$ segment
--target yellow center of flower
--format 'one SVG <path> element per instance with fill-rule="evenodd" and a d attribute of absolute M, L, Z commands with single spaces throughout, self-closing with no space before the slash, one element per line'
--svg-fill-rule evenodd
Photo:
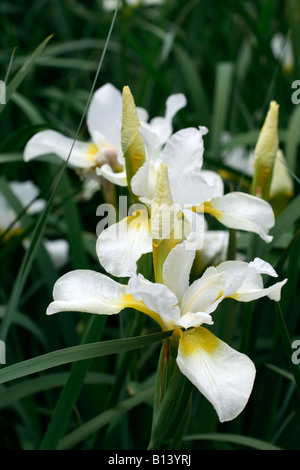
<path fill-rule="evenodd" d="M 105 164 L 108 164 L 112 168 L 114 172 L 119 172 L 123 170 L 117 159 L 118 152 L 116 148 L 109 144 L 99 147 L 95 144 L 91 143 L 88 150 L 88 157 L 89 161 L 94 162 L 96 167 L 100 167 Z"/>

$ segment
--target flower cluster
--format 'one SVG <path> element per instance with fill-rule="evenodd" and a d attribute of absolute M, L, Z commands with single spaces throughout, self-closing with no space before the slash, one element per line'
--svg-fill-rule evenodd
<path fill-rule="evenodd" d="M 250 262 L 235 260 L 208 265 L 199 278 L 190 283 L 190 275 L 197 253 L 208 259 L 207 247 L 214 252 L 214 245 L 220 250 L 218 233 L 206 230 L 205 214 L 215 217 L 224 227 L 254 233 L 267 243 L 273 239 L 269 232 L 275 221 L 273 210 L 269 203 L 261 197 L 235 191 L 225 194 L 223 181 L 218 173 L 203 169 L 204 137 L 208 130 L 204 127 L 182 129 L 174 133 L 172 123 L 175 114 L 187 104 L 183 94 L 172 95 L 167 99 L 165 116 L 149 119 L 146 109 L 136 107 L 129 88 L 125 86 L 122 94 L 110 84 L 106 84 L 95 93 L 88 112 L 87 125 L 91 138 L 91 142 L 75 142 L 69 161 L 70 165 L 81 171 L 85 178 L 103 178 L 114 184 L 128 187 L 128 192 L 136 203 L 136 211 L 99 233 L 96 249 L 100 263 L 109 275 L 89 270 L 76 270 L 63 275 L 54 285 L 53 300 L 46 311 L 48 315 L 64 311 L 76 311 L 104 315 L 117 314 L 128 306 L 149 316 L 165 331 L 173 331 L 172 339 L 177 348 L 176 362 L 179 369 L 213 405 L 221 422 L 234 419 L 245 407 L 253 386 L 255 375 L 255 366 L 247 356 L 235 350 L 212 333 L 213 316 L 223 299 L 230 298 L 240 302 L 249 302 L 265 296 L 278 302 L 286 279 L 264 288 L 263 275 L 278 277 L 270 264 L 259 258 Z M 73 143 L 70 138 L 51 130 L 38 133 L 26 145 L 24 157 L 26 161 L 46 153 L 54 153 L 66 161 Z M 145 253 L 152 253 L 155 283 L 146 278 L 144 273 L 138 271 L 138 261 Z M 125 277 L 129 280 L 124 284 L 112 279 L 111 275 L 115 277 Z M 218 231 L 223 241 L 229 242 L 223 231 Z"/>

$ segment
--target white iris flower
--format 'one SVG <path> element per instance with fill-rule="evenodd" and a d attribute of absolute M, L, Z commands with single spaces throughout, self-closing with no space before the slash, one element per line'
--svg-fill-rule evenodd
<path fill-rule="evenodd" d="M 125 163 L 121 146 L 122 104 L 122 93 L 111 84 L 107 83 L 98 89 L 94 94 L 87 113 L 87 127 L 91 138 L 90 142 L 76 141 L 73 147 L 73 139 L 53 130 L 47 130 L 36 133 L 28 142 L 24 150 L 24 160 L 29 161 L 42 155 L 54 154 L 63 160 L 67 160 L 71 150 L 71 154 L 68 162 L 70 166 L 78 170 L 83 176 L 92 177 L 99 176 L 119 186 L 127 186 Z M 186 103 L 184 95 L 180 94 L 170 95 L 166 103 L 166 112 L 164 117 L 157 117 L 148 122 L 148 112 L 142 108 L 137 108 L 138 115 L 143 125 L 153 130 L 159 136 L 161 146 L 172 132 L 172 120 L 174 116 Z"/>
<path fill-rule="evenodd" d="M 126 307 L 131 307 L 148 315 L 157 322 L 164 331 L 174 330 L 172 338 L 178 341 L 178 352 L 176 360 L 181 371 L 213 405 L 221 422 L 234 419 L 244 408 L 251 393 L 255 376 L 255 366 L 247 356 L 235 350 L 218 338 L 208 329 L 202 325 L 213 325 L 212 315 L 224 298 L 231 298 L 245 303 L 266 296 L 275 301 L 280 301 L 281 289 L 286 280 L 274 284 L 267 288 L 263 287 L 262 274 L 277 277 L 276 272 L 269 264 L 258 258 L 249 264 L 241 261 L 227 261 L 215 267 L 208 267 L 202 277 L 189 285 L 190 270 L 196 251 L 186 251 L 181 243 L 171 250 L 163 266 L 163 283 L 152 283 L 140 275 L 135 274 L 130 278 L 127 287 L 102 274 L 89 270 L 78 270 L 65 274 L 55 284 L 53 294 L 54 301 L 50 304 L 47 310 L 48 315 L 64 311 L 77 311 L 103 315 L 117 314 Z"/>

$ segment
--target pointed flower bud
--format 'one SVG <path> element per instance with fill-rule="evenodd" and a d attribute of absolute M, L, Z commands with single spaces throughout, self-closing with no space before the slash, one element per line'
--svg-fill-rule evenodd
<path fill-rule="evenodd" d="M 252 194 L 267 200 L 269 199 L 269 194 L 273 171 L 273 168 L 279 144 L 278 133 L 278 123 L 279 105 L 274 101 L 272 101 L 263 126 L 260 132 L 254 153 L 254 172 Z"/>
<path fill-rule="evenodd" d="M 283 211 L 292 197 L 294 193 L 293 181 L 286 164 L 286 161 L 282 151 L 279 149 L 276 157 L 274 167 L 272 180 L 270 190 L 270 198 L 273 209 L 276 217 Z"/>
<path fill-rule="evenodd" d="M 126 170 L 128 187 L 130 188 L 130 181 L 145 160 L 145 146 L 144 141 L 139 131 L 141 125 L 138 117 L 134 100 L 128 85 L 123 88 L 122 98 L 123 102 L 122 119 L 121 140 L 121 144 L 125 159 Z"/>

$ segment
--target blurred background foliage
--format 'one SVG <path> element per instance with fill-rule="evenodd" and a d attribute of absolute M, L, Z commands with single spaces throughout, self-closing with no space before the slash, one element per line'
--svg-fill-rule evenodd
<path fill-rule="evenodd" d="M 299 337 L 299 270 L 300 250 L 299 227 L 300 214 L 299 189 L 299 163 L 300 107 L 292 103 L 292 82 L 300 78 L 300 3 L 295 0 L 242 1 L 238 0 L 167 0 L 160 5 L 131 7 L 121 2 L 96 87 L 110 82 L 120 89 L 129 84 L 137 105 L 146 108 L 151 116 L 164 115 L 166 98 L 173 93 L 185 93 L 189 104 L 175 117 L 174 130 L 184 127 L 204 125 L 210 130 L 205 140 L 204 166 L 226 175 L 226 188 L 250 191 L 250 177 L 244 171 L 228 168 L 221 157 L 224 152 L 243 146 L 246 152 L 253 150 L 271 100 L 275 100 L 280 104 L 279 121 L 280 147 L 284 153 L 294 181 L 294 196 L 274 228 L 274 242 L 267 246 L 255 237 L 231 233 L 230 258 L 241 252 L 248 261 L 258 255 L 271 262 L 281 278 L 289 277 L 279 309 L 271 302 L 265 299 L 243 306 L 227 301 L 218 310 L 215 327 L 220 337 L 250 356 L 257 368 L 256 382 L 248 406 L 237 420 L 220 425 L 210 404 L 195 392 L 190 422 L 182 449 L 218 449 L 271 448 L 300 449 L 299 407 L 299 368 L 291 367 L 289 341 Z M 23 163 L 23 150 L 27 140 L 39 130 L 52 128 L 74 138 L 88 98 L 114 13 L 104 10 L 101 0 L 85 2 L 73 0 L 38 0 L 30 2 L 0 2 L 1 24 L 0 79 L 10 83 L 42 42 L 52 35 L 44 49 L 36 56 L 27 73 L 1 112 L 0 165 L 0 188 L 12 206 L 15 202 L 7 187 L 8 182 L 32 180 L 41 190 L 40 196 L 47 200 L 59 167 L 49 159 Z M 4 449 L 73 448 L 143 449 L 147 447 L 151 428 L 153 387 L 160 346 L 156 343 L 135 352 L 93 359 L 82 373 L 83 383 L 77 381 L 78 392 L 69 398 L 72 408 L 57 442 L 47 430 L 70 370 L 69 365 L 0 385 L 0 447 Z M 80 314 L 68 314 L 46 317 L 45 310 L 52 298 L 52 286 L 61 273 L 78 268 L 101 270 L 95 252 L 97 216 L 95 208 L 105 200 L 101 191 L 87 201 L 83 197 L 82 181 L 74 171 L 67 169 L 54 199 L 45 230 L 47 238 L 66 238 L 70 246 L 70 260 L 61 268 L 56 268 L 45 251 L 39 248 L 7 325 L 7 366 L 56 350 L 80 344 L 90 324 L 90 318 Z M 0 303 L 5 307 L 16 292 L 14 288 L 24 254 L 22 239 L 33 231 L 37 220 L 34 216 L 24 221 L 25 232 L 2 241 L 0 253 L 1 265 Z M 93 320 L 93 342 L 156 332 L 156 326 L 131 310 L 114 318 Z M 286 65 L 272 52 L 271 41 L 278 32 L 293 45 L 293 60 Z M 85 124 L 78 135 L 83 140 L 89 138 Z M 226 130 L 230 139 L 224 144 L 221 137 Z M 60 427 L 58 421 L 52 425 L 52 434 Z M 79 438 L 70 434 L 79 428 Z M 125 407 L 114 408 L 120 400 Z M 117 188 L 117 193 L 124 194 L 124 189 Z"/>

